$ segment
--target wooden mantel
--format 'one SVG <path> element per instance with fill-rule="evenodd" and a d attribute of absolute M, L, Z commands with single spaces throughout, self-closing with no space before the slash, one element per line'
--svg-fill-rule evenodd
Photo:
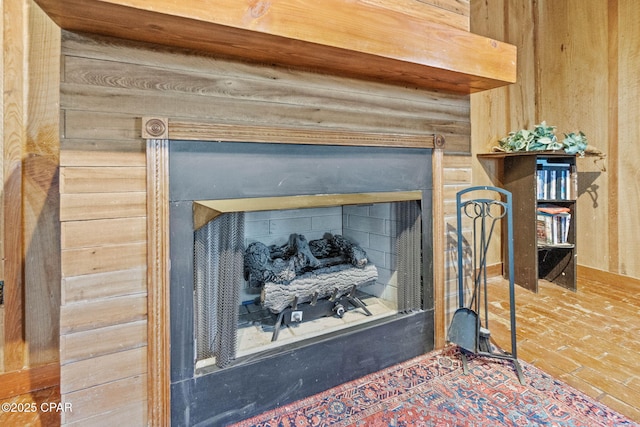
<path fill-rule="evenodd" d="M 337 0 L 308 1 L 300 0 L 153 0 L 35 0 L 58 25 L 66 30 L 86 32 L 177 47 L 189 48 L 243 60 L 316 71 L 326 73 L 454 93 L 472 93 L 514 83 L 516 78 L 516 50 L 515 46 L 477 35 L 456 27 L 397 10 L 382 7 L 374 2 Z"/>

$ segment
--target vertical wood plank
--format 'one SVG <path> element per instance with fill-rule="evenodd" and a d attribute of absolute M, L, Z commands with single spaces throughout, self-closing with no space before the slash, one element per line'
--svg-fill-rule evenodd
<path fill-rule="evenodd" d="M 619 46 L 618 19 L 619 13 L 618 0 L 608 0 L 608 65 L 609 69 L 608 76 L 608 121 L 609 137 L 606 148 L 608 153 L 608 168 L 614 171 L 618 170 L 619 122 L 619 80 L 618 76 L 619 68 Z M 619 257 L 619 242 L 618 221 L 608 221 L 608 263 L 606 267 L 609 272 L 617 273 L 620 271 L 618 263 Z M 609 176 L 608 185 L 608 205 L 611 212 L 619 212 L 618 205 L 618 195 L 619 176 L 616 172 Z"/>
<path fill-rule="evenodd" d="M 5 162 L 4 157 L 4 149 L 5 145 L 4 136 L 5 99 L 4 95 L 5 57 L 6 53 L 5 44 L 5 30 L 4 21 L 5 11 L 4 2 L 0 4 L 3 14 L 3 19 L 2 28 L 0 28 L 0 44 L 4 47 L 0 54 L 0 91 L 3 95 L 2 103 L 0 101 L 0 111 L 2 119 L 0 123 L 0 183 L 4 189 L 5 179 L 4 166 Z M 4 280 L 4 237 L 5 233 L 4 228 L 4 191 L 0 191 L 0 280 Z M 0 311 L 0 325 L 2 329 L 0 333 L 0 372 L 3 372 L 4 357 L 2 353 L 4 341 L 3 335 L 4 333 L 4 326 L 3 322 L 4 316 L 4 311 Z"/>
<path fill-rule="evenodd" d="M 618 264 L 618 273 L 636 278 L 640 277 L 640 241 L 638 237 L 640 230 L 640 217 L 637 212 L 640 207 L 640 191 L 638 161 L 640 157 L 640 128 L 637 123 L 640 112 L 640 83 L 638 77 L 638 70 L 640 66 L 640 29 L 637 23 L 640 18 L 640 7 L 637 2 L 630 0 L 618 0 L 619 38 L 619 53 L 617 57 L 619 62 L 619 117 L 618 124 L 619 132 L 616 139 L 611 141 L 610 147 L 616 143 L 617 149 L 610 157 L 615 156 L 613 167 L 618 174 L 618 180 L 615 184 L 617 207 L 621 209 L 610 212 L 618 217 L 619 255 Z"/>
<path fill-rule="evenodd" d="M 4 335 L 4 305 L 0 305 L 0 373 L 4 372 L 4 340 L 5 342 Z"/>
<path fill-rule="evenodd" d="M 147 170 L 148 236 L 147 263 L 148 267 L 147 282 L 148 308 L 148 387 L 147 391 L 148 405 L 148 420 L 150 425 L 155 426 L 170 425 L 170 331 L 169 298 L 169 187 L 168 151 L 169 144 L 167 139 L 149 139 L 147 143 Z M 166 122 L 162 122 L 164 129 L 168 129 Z M 147 134 L 148 129 L 142 132 Z"/>
<path fill-rule="evenodd" d="M 25 339 L 28 344 L 29 364 L 33 366 L 57 361 L 59 357 L 60 255 L 59 193 L 58 184 L 59 144 L 60 42 L 60 30 L 35 3 L 29 1 L 28 50 L 28 115 L 23 178 L 24 255 L 25 263 L 24 279 L 25 317 Z"/>
<path fill-rule="evenodd" d="M 508 106 L 511 112 L 506 115 L 507 132 L 531 126 L 541 120 L 537 115 L 536 107 L 538 104 L 536 100 L 536 60 L 535 53 L 536 23 L 535 2 L 523 2 L 519 0 L 507 0 L 505 15 L 508 23 L 505 40 L 509 40 L 513 44 L 519 46 L 517 57 L 518 64 L 517 81 L 514 85 L 506 86 L 509 95 Z M 503 25 L 498 21 L 494 21 L 494 25 Z"/>
<path fill-rule="evenodd" d="M 24 154 L 26 101 L 25 84 L 26 61 L 25 54 L 25 28 L 26 2 L 19 0 L 4 0 L 2 4 L 3 10 L 3 101 L 4 105 L 3 118 L 3 160 L 4 182 L 3 218 L 4 276 L 5 283 L 4 292 L 5 307 L 4 332 L 4 372 L 22 369 L 25 365 L 23 313 L 23 279 L 22 256 L 23 252 L 22 205 L 22 158 Z"/>
<path fill-rule="evenodd" d="M 4 160 L 4 133 L 5 101 L 4 97 L 5 53 L 5 41 L 4 20 L 0 32 L 0 44 L 4 47 L 0 54 L 0 83 L 0 91 L 3 95 L 3 99 L 0 103 L 0 112 L 3 118 L 0 122 L 0 183 L 3 189 L 5 185 Z M 5 212 L 4 197 L 4 191 L 0 191 L 0 280 L 4 282 L 5 278 L 4 263 L 4 238 L 5 234 L 4 217 Z M 4 318 L 5 316 L 4 305 L 0 305 L 0 373 L 4 372 L 4 344 L 5 340 L 4 335 Z M 5 14 L 4 1 L 0 4 L 3 14 L 3 21 Z"/>

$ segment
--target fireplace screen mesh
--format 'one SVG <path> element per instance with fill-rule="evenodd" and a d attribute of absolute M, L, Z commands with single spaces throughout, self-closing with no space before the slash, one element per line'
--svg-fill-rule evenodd
<path fill-rule="evenodd" d="M 226 213 L 195 231 L 194 255 L 195 267 L 196 342 L 197 358 L 202 359 L 215 357 L 216 365 L 222 368 L 228 365 L 235 357 L 237 346 L 236 330 L 240 299 L 240 290 L 243 284 L 244 224 L 244 213 Z"/>
<path fill-rule="evenodd" d="M 395 203 L 398 230 L 396 238 L 398 287 L 398 312 L 408 312 L 420 309 L 422 305 L 422 297 L 421 274 L 422 270 L 421 255 L 421 241 L 422 237 L 421 216 L 421 210 L 417 202 Z"/>

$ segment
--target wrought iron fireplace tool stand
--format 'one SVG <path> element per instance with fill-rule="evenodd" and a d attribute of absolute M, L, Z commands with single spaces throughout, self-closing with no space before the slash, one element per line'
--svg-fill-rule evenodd
<path fill-rule="evenodd" d="M 448 340 L 460 347 L 464 373 L 468 374 L 468 364 L 466 353 L 513 361 L 520 383 L 524 385 L 523 373 L 517 357 L 514 275 L 514 269 L 512 209 L 512 194 L 501 188 L 486 186 L 478 186 L 459 191 L 456 196 L 458 269 L 458 297 L 459 307 L 454 314 L 448 332 Z M 495 226 L 499 220 L 506 229 L 506 240 L 508 257 L 510 312 L 511 352 L 505 352 L 493 346 L 490 339 L 487 285 L 487 254 Z M 471 220 L 472 228 L 472 241 L 464 249 L 463 219 Z M 462 200 L 465 194 L 480 191 L 484 194 L 493 193 L 494 197 L 502 195 L 505 201 L 494 198 L 479 198 Z M 472 276 L 472 286 L 470 302 L 467 307 L 465 299 L 465 278 Z M 465 258 L 471 258 L 471 265 L 465 269 Z M 471 267 L 471 275 L 464 273 Z"/>

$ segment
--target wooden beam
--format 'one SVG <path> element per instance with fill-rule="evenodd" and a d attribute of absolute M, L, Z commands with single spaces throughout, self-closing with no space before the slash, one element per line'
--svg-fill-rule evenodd
<path fill-rule="evenodd" d="M 516 76 L 516 47 L 450 26 L 404 12 L 361 1 L 325 0 L 319 3 L 300 0 L 283 0 L 270 2 L 226 0 L 216 1 L 215 6 L 195 0 L 159 0 L 152 2 L 141 0 L 37 0 L 38 4 L 64 29 L 98 34 L 171 46 L 190 48 L 254 62 L 273 64 L 357 78 L 368 79 L 456 93 L 471 93 L 514 83 Z"/>

